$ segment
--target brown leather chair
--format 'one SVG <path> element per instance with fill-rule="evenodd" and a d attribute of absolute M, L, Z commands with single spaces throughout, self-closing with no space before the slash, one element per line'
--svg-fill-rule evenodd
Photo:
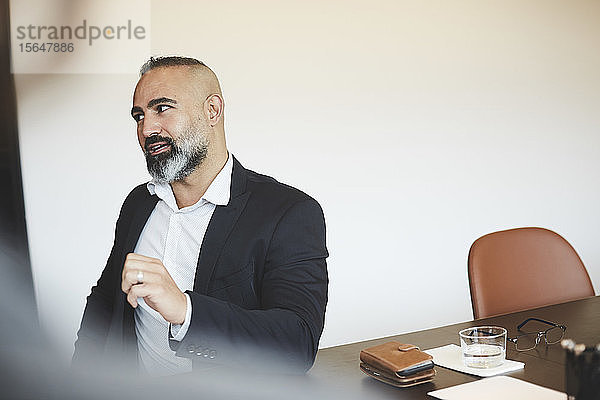
<path fill-rule="evenodd" d="M 490 233 L 476 240 L 471 247 L 468 259 L 468 270 L 473 314 L 476 319 L 559 303 L 596 295 L 585 267 L 575 250 L 563 237 L 552 231 L 541 228 L 528 227 Z"/>

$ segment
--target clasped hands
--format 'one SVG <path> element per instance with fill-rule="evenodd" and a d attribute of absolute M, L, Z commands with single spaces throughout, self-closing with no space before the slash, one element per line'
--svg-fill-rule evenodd
<path fill-rule="evenodd" d="M 142 297 L 147 305 L 162 315 L 165 320 L 172 324 L 183 324 L 185 318 L 187 306 L 186 296 L 178 287 L 160 260 L 134 253 L 129 253 L 126 258 L 122 272 L 122 291 L 127 294 L 127 301 L 135 309 L 138 305 L 137 298 Z M 142 282 L 137 281 L 139 277 L 143 277 Z"/>

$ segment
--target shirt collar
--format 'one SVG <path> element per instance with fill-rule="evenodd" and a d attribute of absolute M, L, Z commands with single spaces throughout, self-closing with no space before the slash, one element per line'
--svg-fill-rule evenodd
<path fill-rule="evenodd" d="M 213 180 L 200 200 L 191 206 L 182 208 L 181 210 L 191 210 L 195 209 L 205 202 L 209 202 L 216 205 L 226 206 L 229 203 L 233 165 L 233 157 L 228 153 L 228 159 L 225 165 Z M 164 183 L 159 183 L 154 180 L 147 183 L 147 188 L 151 196 L 155 194 L 171 208 L 175 211 L 179 210 L 170 184 Z"/>

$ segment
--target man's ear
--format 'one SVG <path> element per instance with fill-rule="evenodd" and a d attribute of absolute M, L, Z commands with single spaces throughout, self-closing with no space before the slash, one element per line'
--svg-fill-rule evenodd
<path fill-rule="evenodd" d="M 224 102 L 220 94 L 211 94 L 206 100 L 204 104 L 204 111 L 210 126 L 214 126 L 218 124 L 221 120 L 223 116 L 224 108 Z"/>

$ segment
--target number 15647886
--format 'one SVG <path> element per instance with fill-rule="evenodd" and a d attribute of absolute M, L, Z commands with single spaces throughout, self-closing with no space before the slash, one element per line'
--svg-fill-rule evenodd
<path fill-rule="evenodd" d="M 74 51 L 74 43 L 45 42 L 41 43 L 33 42 L 34 43 L 29 42 L 25 43 L 20 43 L 19 48 L 21 52 L 32 53 L 44 52 L 49 53 L 56 53 L 60 52 L 63 53 L 68 52 L 70 53 Z"/>

